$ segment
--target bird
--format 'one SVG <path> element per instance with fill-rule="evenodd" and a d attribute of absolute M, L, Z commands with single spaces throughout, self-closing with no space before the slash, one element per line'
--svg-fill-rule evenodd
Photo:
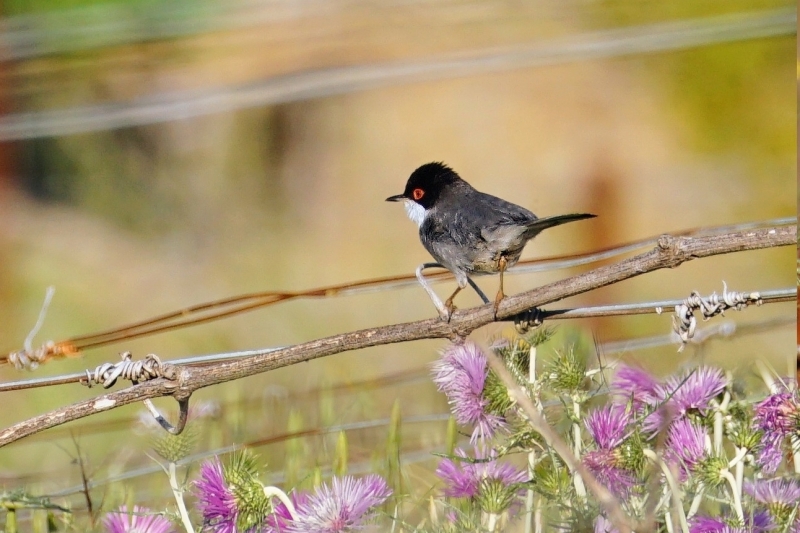
<path fill-rule="evenodd" d="M 417 277 L 437 308 L 442 319 L 449 321 L 455 308 L 452 300 L 468 283 L 476 289 L 487 304 L 488 300 L 471 280 L 470 275 L 500 274 L 499 288 L 494 301 L 494 315 L 496 320 L 498 307 L 505 295 L 503 291 L 503 275 L 506 270 L 516 264 L 526 244 L 543 230 L 570 222 L 593 218 L 593 214 L 577 213 L 540 218 L 523 207 L 477 190 L 459 176 L 452 168 L 441 162 L 431 162 L 418 167 L 408 179 L 403 193 L 386 198 L 387 202 L 404 202 L 408 217 L 417 224 L 421 243 L 437 262 L 422 264 L 417 270 Z M 455 275 L 458 286 L 455 291 L 443 304 L 424 280 L 422 269 L 441 265 Z"/>

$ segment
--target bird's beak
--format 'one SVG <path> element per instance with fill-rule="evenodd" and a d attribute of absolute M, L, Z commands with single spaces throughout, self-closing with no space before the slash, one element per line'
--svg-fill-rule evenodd
<path fill-rule="evenodd" d="M 402 194 L 397 195 L 391 196 L 386 199 L 387 202 L 396 202 L 405 200 L 407 198 Z"/>

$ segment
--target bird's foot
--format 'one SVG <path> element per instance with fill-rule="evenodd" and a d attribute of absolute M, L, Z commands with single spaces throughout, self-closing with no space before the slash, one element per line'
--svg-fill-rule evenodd
<path fill-rule="evenodd" d="M 440 316 L 444 321 L 449 323 L 453 313 L 457 309 L 453 302 L 452 298 L 445 301 L 443 310 L 440 310 Z"/>
<path fill-rule="evenodd" d="M 494 303 L 493 307 L 494 315 L 494 320 L 497 320 L 497 314 L 500 303 L 503 299 L 505 296 L 501 288 L 497 293 Z"/>
<path fill-rule="evenodd" d="M 542 325 L 545 317 L 545 313 L 541 308 L 534 307 L 516 315 L 513 317 L 516 331 L 521 335 L 528 333 L 530 329 L 537 328 Z"/>

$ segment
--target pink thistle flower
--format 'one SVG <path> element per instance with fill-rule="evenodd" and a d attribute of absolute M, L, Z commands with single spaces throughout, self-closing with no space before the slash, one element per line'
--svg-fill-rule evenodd
<path fill-rule="evenodd" d="M 710 404 L 711 400 L 723 392 L 728 383 L 721 369 L 704 366 L 669 377 L 666 382 L 658 386 L 656 391 L 657 403 L 652 405 L 659 405 L 659 409 L 645 418 L 643 424 L 644 431 L 651 433 L 658 431 L 664 426 L 665 418 L 668 415 L 677 419 L 685 417 L 689 411 L 695 410 L 704 415 Z"/>
<path fill-rule="evenodd" d="M 238 516 L 237 500 L 225 481 L 223 467 L 217 457 L 201 464 L 200 477 L 195 483 L 198 495 L 198 507 L 203 517 L 204 524 L 210 526 L 215 533 L 236 533 L 236 524 Z"/>
<path fill-rule="evenodd" d="M 764 437 L 755 451 L 756 462 L 766 474 L 773 474 L 778 468 L 783 458 L 783 451 L 782 446 L 785 438 L 793 434 L 797 434 L 800 429 L 800 405 L 796 391 L 788 391 L 784 388 L 782 392 L 771 395 L 755 406 L 755 414 L 753 420 L 753 427 L 763 432 Z"/>
<path fill-rule="evenodd" d="M 520 484 L 528 479 L 527 472 L 519 469 L 510 464 L 496 461 L 497 455 L 496 450 L 485 451 L 479 448 L 475 448 L 475 459 L 482 462 L 473 462 L 443 459 L 437 468 L 436 473 L 447 485 L 444 491 L 445 496 L 471 498 L 478 495 L 480 483 L 485 479 L 496 480 L 506 485 Z M 459 448 L 455 450 L 455 456 L 467 459 L 468 457 L 465 451 Z"/>
<path fill-rule="evenodd" d="M 762 512 L 757 512 L 749 516 L 745 516 L 745 526 L 732 526 L 720 517 L 697 516 L 690 520 L 690 533 L 764 533 L 775 530 L 775 525 L 766 513 Z"/>
<path fill-rule="evenodd" d="M 121 506 L 118 511 L 114 511 L 107 514 L 103 521 L 103 525 L 108 533 L 171 533 L 175 532 L 170 521 L 161 515 L 147 514 L 152 511 L 144 507 L 134 506 L 132 511 L 129 512 L 127 506 Z"/>
<path fill-rule="evenodd" d="M 435 363 L 432 368 L 434 382 L 439 390 L 446 395 L 452 412 L 457 422 L 462 425 L 473 425 L 474 429 L 471 438 L 471 443 L 475 444 L 479 439 L 491 439 L 496 432 L 506 427 L 503 418 L 485 411 L 489 402 L 482 394 L 488 373 L 488 365 L 486 357 L 478 345 L 468 341 L 462 344 L 452 344 L 445 349 L 440 360 Z"/>
<path fill-rule="evenodd" d="M 745 481 L 744 486 L 744 492 L 750 495 L 758 502 L 769 506 L 775 504 L 796 506 L 800 497 L 800 482 L 793 479 L 778 479 L 758 480 L 754 482 L 750 481 Z"/>
<path fill-rule="evenodd" d="M 685 480 L 695 467 L 706 455 L 705 443 L 708 434 L 706 429 L 691 422 L 684 418 L 676 421 L 670 426 L 667 437 L 665 458 L 668 463 L 677 465 L 680 471 L 681 481 Z"/>
<path fill-rule="evenodd" d="M 585 424 L 590 434 L 601 449 L 612 449 L 618 447 L 629 434 L 627 427 L 632 421 L 631 413 L 622 406 L 613 404 L 601 407 L 594 410 L 586 417 Z"/>
<path fill-rule="evenodd" d="M 310 497 L 297 499 L 297 519 L 288 523 L 283 531 L 287 533 L 338 533 L 362 528 L 364 523 L 370 516 L 373 509 L 386 501 L 392 493 L 384 479 L 376 475 L 369 475 L 362 478 L 348 476 L 333 479 L 330 485 L 322 484 Z"/>
<path fill-rule="evenodd" d="M 624 365 L 620 365 L 617 370 L 611 383 L 611 390 L 623 402 L 631 401 L 634 408 L 638 411 L 645 406 L 651 406 L 656 404 L 659 400 L 657 392 L 660 384 L 655 378 L 645 371 L 641 369 Z"/>
<path fill-rule="evenodd" d="M 605 449 L 587 451 L 583 458 L 583 462 L 587 468 L 601 484 L 607 487 L 613 494 L 619 498 L 627 498 L 636 482 L 635 476 L 628 470 L 620 466 L 620 461 L 618 456 L 613 450 Z"/>

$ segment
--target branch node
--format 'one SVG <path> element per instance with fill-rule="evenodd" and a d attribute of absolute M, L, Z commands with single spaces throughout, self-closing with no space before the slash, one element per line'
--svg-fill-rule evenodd
<path fill-rule="evenodd" d="M 691 254 L 687 251 L 687 244 L 693 240 L 688 237 L 677 237 L 667 234 L 665 234 L 658 238 L 658 249 L 668 268 L 675 268 L 679 266 L 684 262 L 692 258 Z"/>

